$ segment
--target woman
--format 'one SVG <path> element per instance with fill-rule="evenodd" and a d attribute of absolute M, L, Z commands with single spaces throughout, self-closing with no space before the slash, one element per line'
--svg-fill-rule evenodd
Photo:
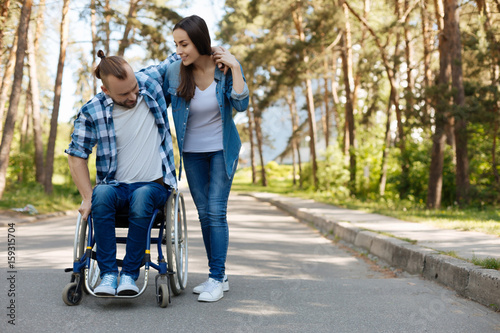
<path fill-rule="evenodd" d="M 249 93 L 240 64 L 232 54 L 220 47 L 212 54 L 211 42 L 207 25 L 202 18 L 194 15 L 183 19 L 174 26 L 173 33 L 177 53 L 181 60 L 169 66 L 164 88 L 166 98 L 171 104 L 181 158 L 181 169 L 183 161 L 191 194 L 196 205 L 209 265 L 209 274 L 207 280 L 193 289 L 194 293 L 199 294 L 198 301 L 214 302 L 223 298 L 223 291 L 229 290 L 225 267 L 229 237 L 227 219 L 227 203 L 234 174 L 236 170 L 241 142 L 232 117 L 232 110 L 245 111 L 248 105 Z M 225 67 L 226 75 L 218 68 L 221 64 Z"/>

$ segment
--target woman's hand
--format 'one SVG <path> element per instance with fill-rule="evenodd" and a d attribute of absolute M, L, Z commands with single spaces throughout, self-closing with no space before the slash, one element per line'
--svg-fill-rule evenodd
<path fill-rule="evenodd" d="M 226 74 L 229 67 L 231 69 L 238 68 L 239 70 L 239 64 L 234 55 L 233 55 L 227 50 L 222 47 L 215 47 L 211 49 L 213 50 L 213 52 L 212 56 L 217 66 L 222 70 L 221 65 L 224 66 L 224 74 Z"/>

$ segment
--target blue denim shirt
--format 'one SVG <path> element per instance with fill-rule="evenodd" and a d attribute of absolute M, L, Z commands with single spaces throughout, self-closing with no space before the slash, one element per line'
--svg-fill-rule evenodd
<path fill-rule="evenodd" d="M 223 137 L 223 151 L 227 175 L 231 178 L 235 171 L 241 146 L 241 141 L 235 124 L 232 115 L 232 109 L 242 112 L 247 110 L 249 99 L 249 90 L 245 81 L 244 91 L 238 94 L 233 89 L 233 82 L 232 75 L 230 71 L 225 75 L 216 66 L 214 77 L 216 84 L 216 95 L 222 119 Z M 189 109 L 190 103 L 177 95 L 177 89 L 179 85 L 181 61 L 177 61 L 168 67 L 167 75 L 163 87 L 167 104 L 171 104 L 173 117 L 176 131 L 178 145 L 182 162 L 184 138 L 189 114 Z M 179 180 L 181 173 L 179 170 Z"/>
<path fill-rule="evenodd" d="M 71 142 L 65 152 L 70 155 L 87 159 L 93 148 L 97 144 L 96 161 L 97 175 L 96 184 L 104 183 L 112 184 L 117 183 L 115 177 L 117 166 L 116 136 L 112 114 L 114 103 L 110 96 L 100 92 L 80 109 L 74 123 L 74 129 Z M 158 65 L 152 66 L 135 73 L 138 82 L 139 90 L 155 119 L 161 139 L 160 154 L 162 161 L 163 179 L 165 184 L 177 188 L 172 142 L 166 110 L 167 106 L 161 86 L 166 76 L 167 67 L 180 58 L 175 53 Z"/>

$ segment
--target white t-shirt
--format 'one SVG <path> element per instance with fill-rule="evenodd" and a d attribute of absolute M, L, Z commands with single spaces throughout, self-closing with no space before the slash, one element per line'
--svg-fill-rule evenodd
<path fill-rule="evenodd" d="M 129 183 L 153 181 L 163 176 L 160 152 L 161 138 L 154 118 L 142 96 L 139 96 L 136 106 L 132 109 L 128 109 L 118 105 L 114 105 L 113 110 L 113 118 L 116 136 L 117 152 L 117 163 L 116 180 L 120 182 Z"/>
<path fill-rule="evenodd" d="M 201 90 L 196 87 L 194 96 L 190 102 L 189 113 L 183 149 L 184 152 L 209 152 L 218 151 L 223 149 L 222 118 L 216 95 L 216 84 L 215 79 L 210 86 L 206 90 Z"/>

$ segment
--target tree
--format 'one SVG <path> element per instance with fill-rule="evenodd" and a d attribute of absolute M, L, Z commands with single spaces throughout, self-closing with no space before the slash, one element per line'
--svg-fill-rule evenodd
<path fill-rule="evenodd" d="M 465 95 L 463 82 L 462 61 L 461 53 L 462 49 L 459 22 L 459 9 L 457 0 L 444 0 L 445 10 L 444 24 L 449 27 L 449 33 L 446 37 L 449 39 L 450 45 L 451 68 L 452 72 L 452 85 L 454 89 L 453 100 L 455 105 L 459 111 L 455 114 L 455 126 L 454 130 L 455 138 L 456 164 L 456 198 L 458 203 L 463 204 L 469 202 L 469 190 L 470 186 L 469 173 L 469 164 L 467 140 L 467 117 L 463 112 L 465 104 Z"/>
<path fill-rule="evenodd" d="M 51 123 L 45 162 L 45 184 L 44 188 L 46 193 L 50 194 L 53 190 L 52 177 L 53 176 L 54 164 L 55 144 L 57 133 L 57 123 L 59 112 L 61 96 L 62 82 L 64 66 L 68 41 L 69 20 L 68 13 L 70 0 L 64 0 L 63 2 L 61 23 L 60 28 L 60 48 L 58 64 L 54 89 L 54 96 L 53 109 L 51 117 Z"/>
<path fill-rule="evenodd" d="M 307 104 L 309 131 L 310 158 L 312 167 L 312 179 L 313 188 L 317 189 L 318 182 L 317 173 L 318 165 L 317 167 L 316 145 L 317 137 L 316 124 L 315 107 L 314 103 L 312 82 L 311 78 L 311 74 L 308 68 L 309 58 L 305 46 L 300 53 L 301 61 L 303 62 L 306 69 L 305 76 L 305 82 L 306 92 L 305 92 Z M 305 43 L 306 36 L 305 35 L 303 25 L 302 8 L 298 6 L 292 9 L 292 16 L 296 31 L 297 31 L 298 38 L 301 43 Z"/>
<path fill-rule="evenodd" d="M 35 148 L 35 157 L 36 181 L 44 185 L 45 170 L 44 169 L 42 125 L 41 123 L 40 106 L 40 94 L 38 80 L 36 57 L 41 33 L 43 29 L 43 16 L 45 0 L 41 0 L 39 4 L 38 9 L 35 34 L 29 33 L 28 36 L 28 56 L 30 85 L 29 87 L 31 94 L 31 103 L 33 126 L 33 137 Z"/>
<path fill-rule="evenodd" d="M 2 132 L 3 126 L 4 113 L 8 96 L 9 89 L 11 86 L 12 75 L 14 71 L 17 47 L 18 42 L 17 33 L 16 33 L 12 47 L 10 48 L 9 55 L 5 68 L 4 74 L 0 90 L 0 132 Z"/>
<path fill-rule="evenodd" d="M 353 80 L 352 57 L 351 29 L 349 19 L 347 3 L 345 2 L 341 2 L 344 14 L 345 24 L 345 28 L 342 35 L 341 43 L 342 47 L 341 52 L 342 65 L 344 78 L 344 85 L 346 98 L 345 109 L 344 145 L 344 155 L 349 157 L 349 167 L 350 175 L 349 188 L 352 195 L 356 192 L 356 153 L 355 151 L 356 145 L 354 117 L 353 92 L 351 88 L 354 86 Z"/>
<path fill-rule="evenodd" d="M 130 45 L 130 33 L 134 26 L 133 21 L 135 19 L 137 12 L 138 7 L 141 1 L 142 0 L 130 0 L 129 9 L 123 35 L 121 42 L 120 42 L 117 54 L 119 56 L 123 56 L 126 48 Z"/>
<path fill-rule="evenodd" d="M 0 50 L 4 49 L 3 48 L 3 46 L 5 31 L 5 26 L 8 16 L 9 12 L 10 0 L 1 0 L 0 3 Z"/>
<path fill-rule="evenodd" d="M 440 208 L 442 197 L 443 172 L 444 154 L 446 142 L 446 129 L 448 121 L 448 111 L 450 106 L 449 93 L 449 83 L 451 79 L 451 62 L 449 50 L 450 48 L 448 35 L 450 26 L 446 25 L 442 22 L 439 26 L 443 28 L 439 38 L 439 57 L 440 61 L 438 81 L 438 86 L 435 95 L 435 130 L 432 136 L 432 146 L 427 197 L 426 206 L 431 209 L 436 208 Z"/>
<path fill-rule="evenodd" d="M 9 107 L 2 137 L 2 141 L 0 147 L 0 199 L 2 198 L 6 185 L 7 170 L 9 162 L 9 155 L 13 138 L 17 114 L 22 85 L 23 72 L 25 52 L 27 47 L 27 35 L 29 27 L 29 22 L 32 6 L 32 0 L 24 0 L 22 6 L 18 29 L 18 43 L 16 55 L 16 62 L 14 72 L 14 79 L 9 103 Z"/>

